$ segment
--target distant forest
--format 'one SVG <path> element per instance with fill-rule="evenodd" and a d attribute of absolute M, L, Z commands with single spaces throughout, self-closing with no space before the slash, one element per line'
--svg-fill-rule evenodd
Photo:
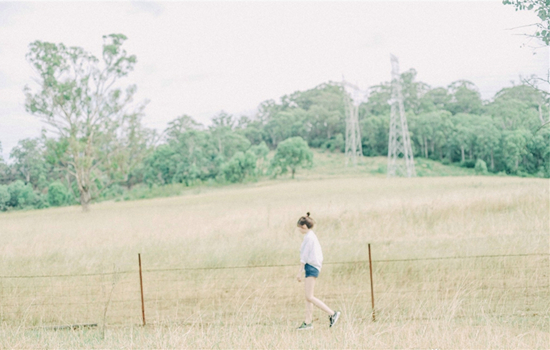
<path fill-rule="evenodd" d="M 0 158 L 0 210 L 66 205 L 116 197 L 137 186 L 152 187 L 180 183 L 190 186 L 207 182 L 223 183 L 253 181 L 264 176 L 277 176 L 271 154 L 284 140 L 302 138 L 309 147 L 335 152 L 344 152 L 345 119 L 344 90 L 338 83 L 324 83 L 312 89 L 282 96 L 279 101 L 269 100 L 261 103 L 255 116 L 236 116 L 221 112 L 213 117 L 210 126 L 202 125 L 190 116 L 184 114 L 173 119 L 161 134 L 142 126 L 143 109 L 125 115 L 110 129 L 98 126 L 92 145 L 90 132 L 79 135 L 65 134 L 48 132 L 37 138 L 20 140 L 10 153 L 10 163 Z M 550 177 L 550 128 L 544 126 L 550 119 L 547 97 L 537 89 L 527 85 L 518 85 L 501 89 L 491 100 L 484 101 L 475 85 L 468 81 L 456 81 L 446 87 L 434 88 L 416 79 L 416 71 L 411 69 L 400 75 L 414 156 L 472 168 L 476 165 L 488 173 L 498 173 L 519 176 Z M 388 155 L 391 84 L 387 82 L 370 88 L 368 98 L 358 109 L 364 157 Z M 36 104 L 36 96 L 27 91 L 27 111 L 40 116 L 40 105 Z M 91 152 L 94 146 L 93 157 L 78 158 Z M 85 161 L 90 172 L 84 175 Z"/>

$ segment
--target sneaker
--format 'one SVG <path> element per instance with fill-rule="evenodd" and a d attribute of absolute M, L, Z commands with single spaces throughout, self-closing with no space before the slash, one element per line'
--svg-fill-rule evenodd
<path fill-rule="evenodd" d="M 329 316 L 330 324 L 329 328 L 334 326 L 338 320 L 340 316 L 341 312 L 337 311 L 334 314 L 334 315 Z"/>
<path fill-rule="evenodd" d="M 299 330 L 308 330 L 313 329 L 313 325 L 312 323 L 308 324 L 307 325 L 304 321 L 301 326 L 296 329 Z"/>

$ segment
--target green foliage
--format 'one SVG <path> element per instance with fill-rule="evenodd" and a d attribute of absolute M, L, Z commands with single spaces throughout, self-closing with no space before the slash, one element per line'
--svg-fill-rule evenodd
<path fill-rule="evenodd" d="M 10 157 L 13 161 L 12 169 L 15 173 L 17 178 L 21 179 L 26 183 L 32 184 L 34 188 L 38 188 L 41 189 L 47 186 L 45 179 L 48 171 L 47 164 L 43 155 L 43 147 L 40 139 L 24 139 L 19 141 L 16 147 L 14 147 L 10 153 Z"/>
<path fill-rule="evenodd" d="M 41 209 L 48 208 L 50 205 L 48 201 L 48 197 L 46 194 L 39 192 L 40 193 L 35 193 L 35 199 L 32 205 L 33 206 L 28 208 Z"/>
<path fill-rule="evenodd" d="M 530 137 L 530 131 L 523 129 L 511 131 L 506 131 L 503 133 L 502 146 L 503 159 L 507 173 L 517 174 L 521 170 L 520 166 L 520 162 L 527 153 L 528 151 L 527 147 L 526 147 Z"/>
<path fill-rule="evenodd" d="M 69 194 L 67 189 L 61 182 L 58 181 L 51 183 L 48 187 L 47 199 L 50 206 L 61 206 L 66 204 L 69 197 Z"/>
<path fill-rule="evenodd" d="M 4 199 L 0 210 L 73 204 L 79 196 L 81 205 L 91 200 L 147 198 L 181 193 L 184 188 L 257 179 L 267 174 L 280 175 L 289 172 L 294 176 L 298 169 L 311 167 L 313 157 L 309 147 L 344 152 L 345 114 L 343 89 L 339 84 L 328 83 L 280 97 L 280 102 L 269 100 L 261 103 L 255 116 L 234 116 L 222 111 L 213 117 L 211 125 L 205 127 L 185 113 L 171 121 L 161 137 L 142 126 L 143 105 L 133 111 L 127 109 L 136 87 L 106 89 L 91 97 L 90 93 L 95 85 L 118 87 L 118 79 L 129 74 L 137 60 L 123 50 L 124 35 L 105 36 L 103 55 L 101 61 L 82 49 L 37 41 L 30 45 L 29 60 L 40 74 L 41 88 L 36 91 L 26 90 L 28 111 L 39 116 L 57 130 L 58 136 L 21 140 L 11 154 L 12 164 L 8 165 L 0 158 L 0 184 L 4 184 Z M 459 80 L 446 87 L 431 87 L 417 80 L 416 70 L 412 69 L 401 74 L 401 84 L 418 176 L 481 174 L 488 172 L 530 176 L 550 177 L 550 128 L 544 127 L 549 111 L 547 95 L 526 84 L 504 88 L 489 101 L 482 101 L 477 87 L 471 82 Z M 358 106 L 363 154 L 368 157 L 387 156 L 390 113 L 391 83 L 385 82 L 370 88 L 368 101 Z M 380 157 L 364 171 L 376 175 L 386 172 Z M 101 112 L 95 124 L 86 123 L 96 104 Z M 342 155 L 324 152 L 322 156 L 337 159 Z M 269 150 L 276 150 L 274 157 L 268 161 Z M 62 194 L 62 182 L 70 189 Z M 330 173 L 341 173 L 342 169 L 331 169 Z M 96 75 L 103 70 L 108 76 Z"/>
<path fill-rule="evenodd" d="M 267 164 L 268 166 L 267 160 L 267 156 L 269 152 L 269 149 L 264 141 L 262 141 L 259 145 L 251 146 L 250 151 L 255 155 L 256 159 L 256 175 L 259 176 L 263 176 L 266 170 Z"/>
<path fill-rule="evenodd" d="M 503 0 L 503 4 L 508 5 L 512 5 L 518 10 L 526 10 L 533 11 L 539 18 L 542 22 L 536 24 L 537 30 L 534 35 L 536 37 L 543 41 L 547 46 L 550 45 L 550 2 L 547 0 Z"/>
<path fill-rule="evenodd" d="M 127 38 L 121 34 L 103 35 L 103 47 L 101 60 L 79 47 L 68 47 L 61 43 L 57 44 L 39 41 L 31 43 L 26 57 L 37 73 L 39 86 L 36 90 L 25 87 L 26 102 L 25 106 L 27 111 L 39 117 L 57 133 L 58 141 L 65 147 L 59 147 L 56 163 L 77 182 L 81 205 L 85 211 L 92 199 L 102 189 L 108 188 L 109 183 L 124 180 L 135 164 L 140 162 L 143 158 L 137 150 L 141 148 L 136 142 L 140 139 L 139 120 L 144 105 L 138 106 L 134 112 L 129 110 L 130 104 L 137 88 L 133 85 L 121 89 L 119 79 L 127 76 L 133 69 L 136 62 L 136 57 L 127 53 L 122 46 Z"/>
<path fill-rule="evenodd" d="M 10 198 L 8 202 L 8 206 L 20 209 L 32 207 L 36 198 L 36 197 L 31 185 L 27 184 L 20 180 L 18 180 L 8 185 L 8 191 Z"/>
<path fill-rule="evenodd" d="M 145 175 L 145 181 L 151 185 L 154 184 L 170 184 L 174 178 L 177 168 L 176 160 L 177 156 L 173 148 L 168 143 L 157 147 L 151 155 L 145 159 L 146 174 Z"/>
<path fill-rule="evenodd" d="M 488 173 L 487 166 L 487 164 L 482 159 L 478 159 L 475 164 L 475 167 L 474 167 L 476 174 L 480 175 L 484 175 Z"/>
<path fill-rule="evenodd" d="M 340 132 L 331 138 L 327 140 L 322 144 L 322 148 L 326 148 L 332 152 L 337 151 L 344 152 L 345 150 L 345 141 L 343 136 Z"/>
<path fill-rule="evenodd" d="M 482 103 L 481 96 L 476 86 L 471 82 L 464 80 L 460 80 L 450 84 L 448 88 L 450 95 L 450 99 L 446 105 L 446 109 L 453 114 L 461 113 L 474 114 L 480 114 L 482 111 Z"/>
<path fill-rule="evenodd" d="M 245 153 L 241 152 L 237 152 L 228 162 L 223 165 L 221 171 L 226 181 L 233 183 L 237 183 L 242 182 L 248 177 L 253 176 L 256 167 L 256 163 L 257 159 L 255 153 L 249 150 Z"/>
<path fill-rule="evenodd" d="M 8 207 L 11 196 L 9 191 L 8 190 L 8 186 L 4 185 L 0 185 L 0 210 L 5 211 Z"/>
<path fill-rule="evenodd" d="M 286 174 L 290 169 L 293 179 L 297 169 L 300 167 L 304 168 L 308 168 L 312 166 L 313 160 L 313 154 L 304 140 L 300 137 L 293 137 L 282 142 L 278 145 L 276 153 L 271 162 L 271 167 L 275 176 L 279 174 Z"/>

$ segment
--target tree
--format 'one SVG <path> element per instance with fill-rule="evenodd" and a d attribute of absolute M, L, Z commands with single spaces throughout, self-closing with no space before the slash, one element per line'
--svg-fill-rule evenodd
<path fill-rule="evenodd" d="M 534 11 L 541 21 L 541 22 L 535 24 L 537 28 L 536 32 L 531 36 L 541 40 L 547 48 L 550 44 L 550 1 L 546 0 L 503 0 L 503 5 L 510 5 L 514 6 L 516 11 L 521 10 L 525 10 Z M 530 86 L 539 92 L 544 96 L 545 104 L 547 107 L 550 94 L 544 90 L 537 87 L 538 83 L 542 81 L 545 84 L 550 84 L 550 67 L 546 76 L 547 77 L 542 78 L 535 75 L 527 79 L 523 79 L 523 83 Z M 539 117 L 542 125 L 541 128 L 550 125 L 550 117 L 546 121 L 542 116 L 542 109 L 539 103 Z"/>
<path fill-rule="evenodd" d="M 250 150 L 256 157 L 256 169 L 257 175 L 264 175 L 265 167 L 266 169 L 267 160 L 267 156 L 269 152 L 269 149 L 264 141 L 261 144 L 257 145 L 251 147 Z"/>
<path fill-rule="evenodd" d="M 218 150 L 218 154 L 224 156 L 224 150 L 225 140 L 226 136 L 232 132 L 234 127 L 235 122 L 233 116 L 223 111 L 222 110 L 219 114 L 212 118 L 212 124 L 209 128 L 212 136 L 216 141 Z"/>
<path fill-rule="evenodd" d="M 168 127 L 165 131 L 165 136 L 167 140 L 177 140 L 179 136 L 187 131 L 194 130 L 200 130 L 202 127 L 202 125 L 190 116 L 186 115 L 181 115 L 168 123 Z"/>
<path fill-rule="evenodd" d="M 292 137 L 278 144 L 276 153 L 271 163 L 271 167 L 275 172 L 275 174 L 285 174 L 290 169 L 293 180 L 298 167 L 307 168 L 312 166 L 313 158 L 313 154 L 304 140 L 300 137 Z"/>
<path fill-rule="evenodd" d="M 449 94 L 448 90 L 442 87 L 438 87 L 440 88 L 435 88 L 428 91 L 422 96 L 421 101 L 421 105 L 422 109 L 426 112 L 430 112 L 434 110 L 442 110 L 446 108 L 451 101 L 451 97 Z"/>
<path fill-rule="evenodd" d="M 451 132 L 453 124 L 450 120 L 450 113 L 447 111 L 443 111 L 439 110 L 414 116 L 414 114 L 411 119 L 411 128 L 412 138 L 418 145 L 419 154 L 425 158 L 436 157 L 436 151 L 438 151 L 438 158 L 443 158 L 444 150 L 448 136 Z"/>
<path fill-rule="evenodd" d="M 417 72 L 414 68 L 404 72 L 400 75 L 402 90 L 404 107 L 406 111 L 418 114 L 423 112 L 423 98 L 430 89 L 429 85 L 425 83 L 416 81 Z"/>
<path fill-rule="evenodd" d="M 159 138 L 156 131 L 143 127 L 141 120 L 144 115 L 140 112 L 131 114 L 124 118 L 119 135 L 119 141 L 120 149 L 116 157 L 111 157 L 109 166 L 107 167 L 112 181 L 120 182 L 129 189 L 136 184 L 143 181 L 144 173 L 143 162 L 146 157 L 153 152 L 154 146 L 157 142 Z"/>
<path fill-rule="evenodd" d="M 25 184 L 22 180 L 17 180 L 6 187 L 10 195 L 10 200 L 8 201 L 8 205 L 14 208 L 19 208 L 19 209 L 32 206 L 36 198 L 35 194 L 30 184 Z"/>
<path fill-rule="evenodd" d="M 177 142 L 171 142 L 170 145 L 174 150 L 175 154 L 173 159 L 176 163 L 175 173 L 173 182 L 182 182 L 189 185 L 198 180 L 204 180 L 216 177 L 219 172 L 219 168 L 223 162 L 224 157 L 220 154 L 217 145 L 209 131 L 191 130 L 181 134 Z M 233 147 L 224 147 L 227 152 Z M 249 145 L 248 141 L 244 139 Z"/>
<path fill-rule="evenodd" d="M 144 161 L 145 165 L 145 175 L 144 179 L 146 183 L 163 185 L 172 183 L 176 173 L 177 167 L 177 154 L 171 146 L 166 144 L 162 144 L 155 149 Z"/>
<path fill-rule="evenodd" d="M 503 132 L 502 146 L 502 150 L 505 165 L 509 173 L 517 174 L 520 169 L 520 163 L 528 151 L 527 144 L 532 135 L 527 129 L 519 129 L 512 131 L 507 131 Z"/>
<path fill-rule="evenodd" d="M 362 149 L 365 156 L 371 156 L 386 155 L 388 154 L 389 126 L 390 119 L 389 115 L 378 115 L 370 114 L 363 118 L 360 122 L 362 142 Z"/>
<path fill-rule="evenodd" d="M 480 116 L 474 128 L 474 132 L 476 136 L 476 140 L 474 148 L 474 151 L 478 159 L 489 160 L 491 172 L 495 170 L 495 155 L 499 148 L 499 144 L 501 136 L 501 133 L 495 125 L 490 116 Z"/>
<path fill-rule="evenodd" d="M 57 181 L 52 183 L 48 186 L 48 195 L 47 193 L 48 203 L 52 206 L 60 206 L 66 204 L 69 197 L 69 194 L 65 186 L 61 182 Z"/>
<path fill-rule="evenodd" d="M 63 43 L 57 44 L 38 41 L 31 43 L 27 58 L 38 75 L 38 88 L 35 92 L 27 86 L 25 90 L 27 111 L 38 116 L 51 127 L 61 142 L 67 145 L 61 161 L 65 170 L 75 177 L 79 192 L 82 208 L 86 211 L 96 191 L 100 188 L 106 188 L 106 182 L 110 182 L 109 167 L 117 163 L 113 160 L 120 156 L 123 146 L 118 138 L 118 134 L 127 117 L 134 113 L 129 110 L 136 88 L 133 84 L 124 90 L 118 87 L 120 79 L 128 75 L 133 70 L 137 56 L 128 54 L 122 47 L 127 38 L 121 34 L 112 34 L 103 37 L 102 61 L 79 47 L 66 47 Z"/>
<path fill-rule="evenodd" d="M 8 190 L 8 186 L 0 184 L 0 211 L 3 211 L 7 209 L 8 207 L 8 203 L 10 199 L 10 194 Z"/>
<path fill-rule="evenodd" d="M 458 113 L 479 114 L 482 112 L 482 103 L 481 96 L 476 86 L 472 82 L 464 80 L 460 80 L 452 83 L 447 87 L 450 93 L 450 99 L 445 108 L 453 114 L 453 115 Z"/>
<path fill-rule="evenodd" d="M 450 141 L 452 146 L 460 150 L 461 158 L 461 162 L 464 163 L 465 159 L 466 151 L 468 151 L 468 158 L 472 161 L 473 153 L 473 147 L 475 143 L 476 137 L 475 131 L 473 126 L 475 125 L 475 121 L 478 116 L 469 114 L 460 113 L 452 117 L 451 119 L 453 123 L 453 131 L 450 137 Z"/>
<path fill-rule="evenodd" d="M 32 184 L 34 189 L 41 188 L 47 186 L 46 181 L 46 176 L 47 166 L 43 156 L 43 147 L 40 143 L 40 139 L 36 138 L 34 139 L 26 139 L 20 140 L 10 153 L 10 157 L 13 161 L 13 170 L 28 184 Z"/>
<path fill-rule="evenodd" d="M 480 175 L 484 175 L 487 174 L 487 166 L 485 162 L 481 159 L 477 159 L 474 169 L 475 169 L 476 174 Z"/>
<path fill-rule="evenodd" d="M 265 141 L 263 141 L 262 125 L 259 120 L 252 120 L 246 116 L 241 116 L 238 122 L 237 128 L 235 129 L 237 133 L 247 138 L 251 144 L 256 145 L 260 144 Z"/>
<path fill-rule="evenodd" d="M 308 119 L 308 112 L 300 108 L 292 108 L 294 109 L 289 109 L 279 112 L 272 116 L 270 120 L 266 124 L 264 128 L 265 131 L 268 136 L 267 139 L 270 143 L 272 147 L 276 147 L 282 141 L 292 137 L 305 137 L 308 133 L 308 127 L 311 127 L 311 123 Z"/>
<path fill-rule="evenodd" d="M 546 46 L 550 45 L 550 2 L 547 0 L 503 0 L 503 5 L 511 5 L 515 7 L 516 11 L 521 10 L 533 10 L 538 17 L 541 21 L 541 23 L 536 23 L 537 30 L 533 36 L 543 41 Z"/>
<path fill-rule="evenodd" d="M 250 176 L 254 174 L 255 169 L 257 160 L 255 154 L 250 150 L 245 153 L 241 152 L 237 152 L 228 162 L 223 165 L 221 171 L 224 176 L 226 181 L 233 182 L 231 183 L 243 182 L 245 178 Z"/>
<path fill-rule="evenodd" d="M 2 155 L 2 145 L 0 141 L 0 184 L 6 184 L 9 182 L 10 178 L 10 169 L 8 165 L 5 162 Z"/>

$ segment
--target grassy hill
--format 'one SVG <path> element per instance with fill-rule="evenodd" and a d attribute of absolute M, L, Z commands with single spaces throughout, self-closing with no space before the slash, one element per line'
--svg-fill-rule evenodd
<path fill-rule="evenodd" d="M 316 154 L 316 167 L 299 173 L 296 180 L 279 179 L 239 185 L 187 188 L 181 196 L 134 201 L 97 203 L 85 214 L 77 206 L 0 214 L 0 348 L 406 348 L 546 348 L 549 339 L 550 313 L 547 303 L 550 263 L 548 257 L 550 210 L 548 180 L 510 177 L 427 177 L 387 179 L 384 175 L 366 172 L 383 164 L 383 158 L 370 158 L 356 169 L 342 167 L 342 155 Z M 316 232 L 323 247 L 325 262 L 315 293 L 330 306 L 344 312 L 338 328 L 328 329 L 327 316 L 317 310 L 314 314 L 315 331 L 305 334 L 294 331 L 303 319 L 303 285 L 295 281 L 301 237 L 295 228 L 296 220 L 308 210 L 317 221 Z M 367 244 L 372 244 L 377 322 L 372 322 Z M 141 305 L 137 253 L 142 257 L 147 327 L 141 327 Z M 99 328 L 55 332 L 48 326 L 97 323 Z"/>
<path fill-rule="evenodd" d="M 362 157 L 355 167 L 350 163 L 346 167 L 346 158 L 343 153 L 314 150 L 314 167 L 304 172 L 303 176 L 318 174 L 321 176 L 344 175 L 386 176 L 387 161 L 387 157 Z M 454 165 L 443 165 L 442 163 L 421 158 L 415 158 L 415 167 L 418 177 L 433 176 L 465 176 L 476 175 L 473 169 L 464 168 Z"/>
<path fill-rule="evenodd" d="M 346 156 L 340 152 L 321 151 L 313 148 L 314 155 L 312 169 L 299 169 L 295 177 L 295 181 L 341 177 L 377 177 L 386 178 L 387 157 L 363 157 L 354 167 L 351 163 L 346 166 Z M 175 196 L 187 194 L 196 194 L 210 189 L 228 186 L 213 181 L 209 183 L 189 187 L 182 184 L 172 184 L 164 186 L 151 188 L 143 185 L 137 187 L 126 193 L 117 196 L 109 197 L 109 199 L 122 200 L 128 200 Z M 422 177 L 449 176 L 475 176 L 475 170 L 454 165 L 444 165 L 439 162 L 419 158 L 415 160 L 417 176 Z M 259 183 L 271 183 L 291 180 L 289 175 L 284 175 L 275 180 L 269 177 L 260 178 Z M 248 186 L 249 182 L 244 184 L 230 185 L 239 187 Z"/>

